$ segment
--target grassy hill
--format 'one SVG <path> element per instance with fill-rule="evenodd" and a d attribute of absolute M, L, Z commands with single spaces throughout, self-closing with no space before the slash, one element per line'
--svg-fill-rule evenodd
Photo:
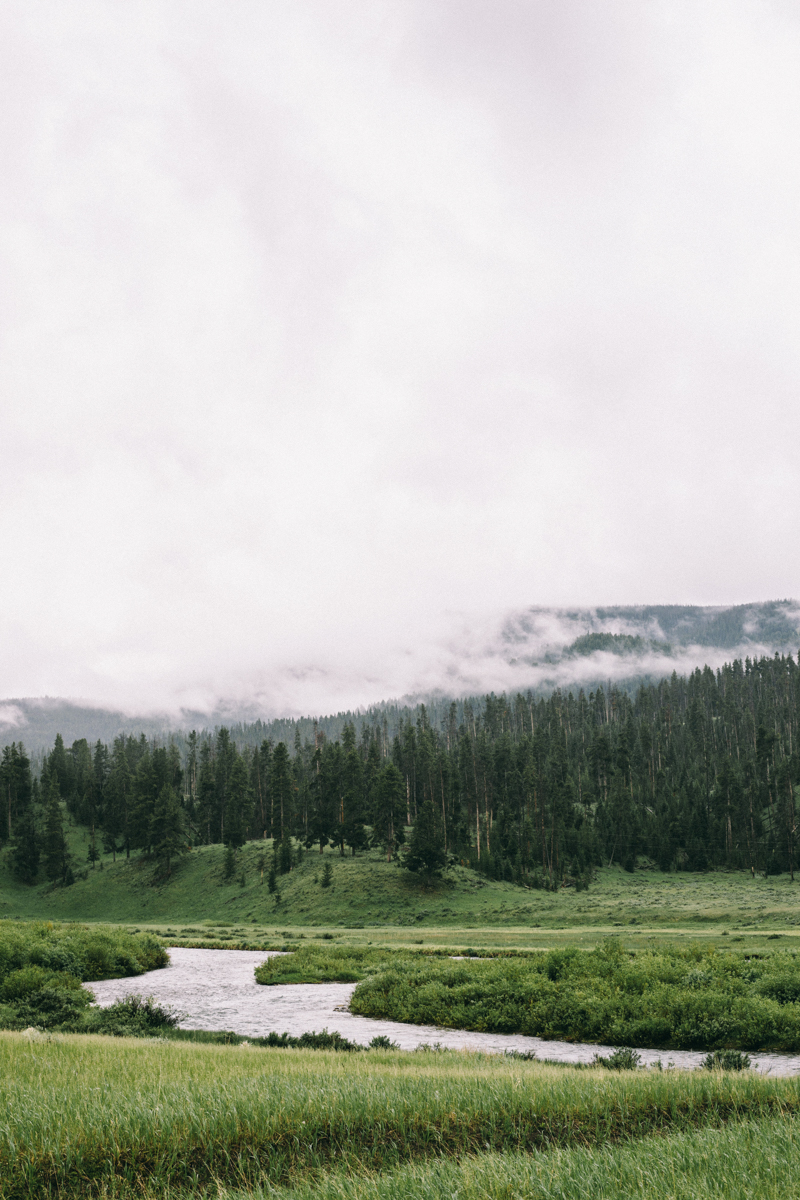
<path fill-rule="evenodd" d="M 271 894 L 267 885 L 272 843 L 250 842 L 238 853 L 234 878 L 225 879 L 225 852 L 222 846 L 199 847 L 180 859 L 168 881 L 157 880 L 154 863 L 136 856 L 127 861 L 104 856 L 95 870 L 83 871 L 72 887 L 24 886 L 10 876 L 8 849 L 0 853 L 0 917 L 113 922 L 157 929 L 172 939 L 271 941 L 278 931 L 292 937 L 329 935 L 351 943 L 473 946 L 546 946 L 565 940 L 588 946 L 613 933 L 632 945 L 684 936 L 720 939 L 720 945 L 754 948 L 764 942 L 800 947 L 800 887 L 783 876 L 766 879 L 744 873 L 666 874 L 652 870 L 601 869 L 587 892 L 567 888 L 555 893 L 487 880 L 461 865 L 450 869 L 442 881 L 429 887 L 376 852 L 341 858 L 336 851 L 307 851 L 293 871 L 277 878 L 278 894 Z M 86 860 L 87 831 L 71 824 L 67 832 L 76 863 Z M 324 863 L 332 865 L 332 883 L 322 885 Z"/>

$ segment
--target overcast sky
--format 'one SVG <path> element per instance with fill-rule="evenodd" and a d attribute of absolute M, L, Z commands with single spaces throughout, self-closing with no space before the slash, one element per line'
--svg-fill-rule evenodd
<path fill-rule="evenodd" d="M 793 0 L 131 0 L 4 0 L 0 15 L 0 696 L 63 695 L 143 707 L 257 698 L 270 710 L 321 711 L 399 694 L 427 680 L 435 647 L 523 605 L 735 602 L 798 595 L 800 369 L 800 6 Z"/>

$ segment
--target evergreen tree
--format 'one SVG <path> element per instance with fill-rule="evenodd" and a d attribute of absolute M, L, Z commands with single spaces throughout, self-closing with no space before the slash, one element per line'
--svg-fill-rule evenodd
<path fill-rule="evenodd" d="M 46 791 L 45 825 L 43 842 L 44 866 L 46 877 L 53 882 L 66 882 L 71 869 L 64 827 L 62 807 L 57 775 L 53 772 L 50 776 Z"/>
<path fill-rule="evenodd" d="M 32 884 L 36 882 L 40 858 L 40 847 L 34 817 L 33 804 L 28 804 L 15 823 L 12 857 L 12 868 L 16 877 L 23 883 Z"/>
<path fill-rule="evenodd" d="M 426 801 L 418 807 L 417 816 L 402 863 L 407 870 L 428 877 L 440 875 L 447 861 L 442 830 L 431 801 Z"/>
<path fill-rule="evenodd" d="M 292 869 L 294 864 L 293 859 L 291 838 L 287 834 L 276 847 L 277 853 L 276 855 L 278 868 L 280 874 L 288 874 Z"/>
<path fill-rule="evenodd" d="M 171 873 L 172 862 L 186 847 L 183 823 L 183 815 L 177 790 L 166 782 L 162 787 L 157 798 L 151 820 L 150 841 L 155 855 L 166 871 L 168 877 Z"/>
<path fill-rule="evenodd" d="M 237 849 L 243 845 L 250 816 L 250 788 L 247 767 L 244 761 L 234 749 L 228 774 L 225 816 L 225 844 Z"/>
<path fill-rule="evenodd" d="M 338 785 L 334 748 L 330 743 L 320 747 L 319 745 L 314 751 L 310 784 L 309 817 L 306 835 L 306 846 L 318 845 L 320 854 L 324 852 L 324 847 L 333 842 L 337 820 Z"/>
<path fill-rule="evenodd" d="M 382 847 L 386 853 L 387 861 L 391 862 L 397 847 L 405 842 L 405 832 L 404 827 L 406 795 L 405 786 L 401 773 L 393 763 L 388 763 L 378 771 L 372 786 L 373 807 L 372 822 L 372 844 Z"/>
<path fill-rule="evenodd" d="M 48 774 L 55 774 L 61 797 L 67 797 L 71 790 L 71 780 L 70 765 L 67 755 L 62 735 L 58 733 L 55 739 L 54 747 L 44 765 Z"/>
<path fill-rule="evenodd" d="M 293 785 L 290 759 L 286 744 L 281 741 L 276 745 L 272 754 L 271 773 L 271 799 L 273 808 L 272 823 L 272 836 L 281 842 L 292 829 L 292 797 Z"/>
<path fill-rule="evenodd" d="M 130 852 L 129 825 L 129 816 L 132 803 L 133 783 L 128 751 L 125 738 L 121 736 L 114 740 L 110 769 L 105 787 L 105 799 L 102 822 L 103 847 L 107 852 L 112 853 L 114 862 L 118 853 L 124 848 L 128 857 Z"/>
<path fill-rule="evenodd" d="M 206 741 L 201 745 L 197 789 L 197 820 L 198 840 L 203 844 L 211 844 L 214 840 L 213 829 L 216 825 L 215 816 L 216 787 L 215 772 L 215 765 L 210 744 Z"/>
<path fill-rule="evenodd" d="M 96 863 L 100 857 L 100 853 L 97 846 L 96 835 L 94 826 L 92 826 L 90 839 L 87 851 L 87 861 L 90 863 L 93 870 L 95 869 Z"/>
<path fill-rule="evenodd" d="M 3 748 L 0 760 L 0 842 L 12 838 L 16 821 L 27 810 L 31 803 L 32 785 L 30 762 L 21 743 L 13 743 Z"/>

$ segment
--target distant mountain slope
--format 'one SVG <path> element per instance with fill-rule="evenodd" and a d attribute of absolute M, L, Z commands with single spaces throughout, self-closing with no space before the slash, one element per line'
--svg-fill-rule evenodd
<path fill-rule="evenodd" d="M 450 638 L 427 649 L 431 661 L 421 675 L 420 688 L 399 700 L 377 697 L 369 710 L 343 711 L 329 717 L 317 712 L 321 728 L 335 738 L 347 719 L 357 719 L 366 711 L 382 710 L 393 726 L 399 714 L 425 700 L 438 709 L 451 698 L 483 695 L 491 691 L 548 693 L 557 687 L 589 689 L 610 681 L 628 689 L 673 673 L 686 674 L 703 664 L 716 668 L 733 659 L 799 651 L 800 647 L 800 605 L 794 600 L 783 600 L 726 607 L 642 605 L 580 609 L 533 607 L 485 623 L 455 622 Z M 250 705 L 220 703 L 213 711 L 131 714 L 64 699 L 31 698 L 0 701 L 0 744 L 21 739 L 33 753 L 51 744 L 59 731 L 67 744 L 81 737 L 109 742 L 121 732 L 159 736 L 171 731 L 248 725 L 243 741 L 270 737 L 292 741 L 298 723 L 303 737 L 313 728 L 313 714 L 267 712 L 255 699 Z"/>
<path fill-rule="evenodd" d="M 575 656 L 588 657 L 606 654 L 631 658 L 674 658 L 688 654 L 699 661 L 704 648 L 726 654 L 761 654 L 800 648 L 800 606 L 794 601 L 786 600 L 725 608 L 690 606 L 633 606 L 586 609 L 531 608 L 508 618 L 502 629 L 503 656 L 511 665 L 525 661 L 530 666 L 553 665 Z"/>

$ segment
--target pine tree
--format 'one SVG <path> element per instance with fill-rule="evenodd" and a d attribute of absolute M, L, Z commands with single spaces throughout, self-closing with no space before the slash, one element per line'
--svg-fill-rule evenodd
<path fill-rule="evenodd" d="M 116 854 L 124 848 L 128 856 L 130 851 L 129 826 L 129 817 L 132 800 L 133 783 L 128 755 L 124 735 L 114 740 L 110 771 L 105 784 L 104 793 L 105 798 L 103 814 L 102 833 L 103 848 L 112 854 L 116 862 Z"/>
<path fill-rule="evenodd" d="M 150 840 L 154 853 L 165 869 L 167 876 L 171 874 L 172 860 L 185 849 L 185 841 L 183 823 L 183 816 L 178 795 L 175 789 L 170 784 L 164 784 L 158 796 L 151 819 Z"/>
<path fill-rule="evenodd" d="M 69 794 L 71 781 L 70 772 L 70 765 L 62 736 L 59 732 L 56 736 L 53 750 L 46 761 L 46 767 L 49 774 L 55 774 L 61 796 L 65 797 Z"/>
<path fill-rule="evenodd" d="M 16 821 L 31 803 L 32 783 L 30 763 L 22 744 L 12 743 L 3 749 L 0 764 L 0 841 L 12 838 Z"/>
<path fill-rule="evenodd" d="M 234 747 L 228 775 L 224 827 L 225 831 L 225 844 L 237 849 L 244 844 L 250 817 L 250 786 L 246 764 Z"/>
<path fill-rule="evenodd" d="M 292 782 L 291 763 L 286 744 L 280 741 L 273 750 L 271 768 L 271 798 L 274 809 L 272 823 L 272 836 L 280 842 L 292 829 Z"/>
<path fill-rule="evenodd" d="M 16 821 L 12 854 L 12 868 L 16 877 L 25 884 L 35 884 L 37 875 L 40 857 L 40 849 L 34 817 L 33 807 L 30 803 Z"/>
<path fill-rule="evenodd" d="M 276 857 L 280 874 L 288 874 L 292 869 L 294 864 L 291 839 L 287 834 L 279 844 Z"/>
<path fill-rule="evenodd" d="M 100 853 L 97 847 L 95 828 L 96 827 L 92 826 L 90 839 L 87 851 L 87 860 L 91 865 L 93 870 L 96 868 L 96 863 L 100 856 Z"/>
<path fill-rule="evenodd" d="M 45 875 L 53 882 L 66 882 L 70 869 L 69 855 L 64 830 L 63 816 L 57 774 L 51 773 L 47 787 L 46 796 L 45 825 L 43 844 Z"/>
<path fill-rule="evenodd" d="M 410 871 L 428 877 L 440 875 L 447 861 L 442 830 L 435 811 L 429 799 L 418 807 L 417 816 L 403 861 L 403 866 Z"/>
<path fill-rule="evenodd" d="M 395 849 L 405 841 L 404 823 L 405 819 L 406 791 L 404 782 L 399 770 L 392 762 L 379 769 L 372 786 L 373 813 L 372 818 L 372 844 L 383 848 L 386 853 L 387 861 L 391 862 Z"/>
<path fill-rule="evenodd" d="M 365 820 L 364 803 L 364 775 L 363 766 L 355 742 L 355 731 L 352 723 L 347 723 L 343 731 L 342 744 L 345 752 L 340 777 L 341 790 L 340 827 L 339 832 L 340 850 L 343 855 L 345 843 L 349 846 L 353 857 L 359 849 L 365 849 L 368 843 L 364 825 Z"/>

